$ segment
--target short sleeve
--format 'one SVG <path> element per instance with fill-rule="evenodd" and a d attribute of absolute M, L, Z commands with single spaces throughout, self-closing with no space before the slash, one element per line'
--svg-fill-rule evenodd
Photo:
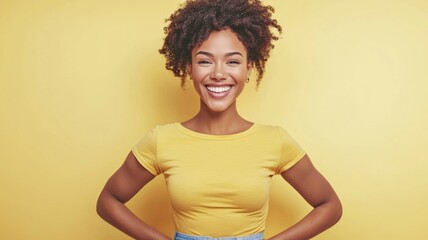
<path fill-rule="evenodd" d="M 290 168 L 300 160 L 306 153 L 288 133 L 287 131 L 280 127 L 278 127 L 280 140 L 281 142 L 281 153 L 276 174 L 279 174 L 289 169 Z"/>
<path fill-rule="evenodd" d="M 149 132 L 132 148 L 132 152 L 141 165 L 154 175 L 158 175 L 162 173 L 157 163 L 157 133 L 156 128 Z"/>

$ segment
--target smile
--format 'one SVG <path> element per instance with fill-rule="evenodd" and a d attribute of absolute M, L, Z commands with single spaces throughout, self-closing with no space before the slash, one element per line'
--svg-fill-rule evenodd
<path fill-rule="evenodd" d="M 206 86 L 206 89 L 211 92 L 217 93 L 221 93 L 229 91 L 232 87 L 230 86 L 224 86 L 218 87 L 210 86 Z"/>

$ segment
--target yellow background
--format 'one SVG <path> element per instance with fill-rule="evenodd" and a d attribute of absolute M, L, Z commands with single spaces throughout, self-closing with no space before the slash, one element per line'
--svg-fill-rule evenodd
<path fill-rule="evenodd" d="M 164 61 L 157 51 L 162 45 L 164 19 L 183 1 L 49 0 L 0 0 L 0 222 L 0 239 L 130 239 L 100 219 L 95 212 L 96 199 L 106 180 L 120 165 L 133 145 L 150 129 L 158 124 L 182 121 L 192 116 L 198 109 L 198 100 L 189 83 L 183 92 L 178 79 L 164 69 Z M 428 163 L 425 151 L 428 147 L 428 2 L 424 0 L 322 0 L 271 0 L 266 2 L 276 7 L 275 16 L 286 30 L 273 52 L 259 90 L 255 90 L 254 77 L 238 102 L 241 114 L 253 121 L 283 125 L 311 156 L 316 166 L 330 181 L 343 201 L 344 215 L 340 223 L 315 239 L 428 239 L 427 221 Z M 266 234 L 271 236 L 300 219 L 311 208 L 283 181 L 276 176 L 273 184 Z M 172 234 L 169 208 L 162 177 L 158 177 L 145 188 L 128 204 L 138 215 L 163 232 Z"/>

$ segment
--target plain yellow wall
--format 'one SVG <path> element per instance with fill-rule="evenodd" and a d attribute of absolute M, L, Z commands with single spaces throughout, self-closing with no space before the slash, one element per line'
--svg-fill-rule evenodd
<path fill-rule="evenodd" d="M 150 129 L 158 124 L 182 121 L 192 116 L 198 108 L 198 100 L 190 85 L 182 92 L 178 79 L 165 70 L 163 57 L 157 53 L 163 37 L 164 19 L 183 1 L 49 0 L 0 0 L 0 239 L 130 239 L 100 219 L 95 212 L 96 199 L 106 180 L 120 165 L 133 145 Z M 343 201 L 344 213 L 342 220 L 335 227 L 315 238 L 319 240 L 334 239 L 427 239 L 428 160 L 424 152 L 428 147 L 428 3 L 424 0 L 322 0 L 271 0 L 266 2 L 276 7 L 275 16 L 286 30 L 273 52 L 259 90 L 255 91 L 254 78 L 238 101 L 241 113 L 253 121 L 284 126 L 307 151 L 320 171 L 330 180 Z M 311 208 L 283 181 L 276 176 L 273 184 L 266 232 L 269 237 L 300 219 Z M 163 178 L 159 176 L 127 204 L 141 217 L 165 233 L 173 232 Z"/>

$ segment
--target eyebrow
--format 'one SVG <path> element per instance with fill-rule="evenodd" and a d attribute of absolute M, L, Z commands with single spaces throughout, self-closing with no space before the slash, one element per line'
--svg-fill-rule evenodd
<path fill-rule="evenodd" d="M 211 57 L 215 56 L 212 53 L 204 51 L 198 51 L 195 55 L 195 56 L 201 54 L 201 55 L 205 55 Z M 235 55 L 239 55 L 243 57 L 243 56 L 240 52 L 234 51 L 236 52 L 230 52 L 225 54 L 226 58 L 227 57 Z"/>

